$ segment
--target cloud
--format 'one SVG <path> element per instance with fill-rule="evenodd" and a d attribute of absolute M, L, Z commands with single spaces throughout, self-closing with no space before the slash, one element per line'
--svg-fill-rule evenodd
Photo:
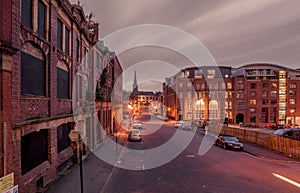
<path fill-rule="evenodd" d="M 213 55 L 217 62 L 222 65 L 239 66 L 245 63 L 258 62 L 272 62 L 298 69 L 300 60 L 299 50 L 300 40 L 299 36 L 300 26 L 300 14 L 299 9 L 300 5 L 300 1 L 296 0 L 283 1 L 281 0 L 245 0 L 241 1 L 231 0 L 222 1 L 216 0 L 187 0 L 183 1 L 169 0 L 149 0 L 145 1 L 135 0 L 116 0 L 112 1 L 96 0 L 84 0 L 85 6 L 84 8 L 87 13 L 91 11 L 95 14 L 100 24 L 102 38 L 107 35 L 117 30 L 135 25 L 144 24 L 162 24 L 176 27 L 190 33 L 202 42 Z M 183 57 L 168 51 L 162 51 L 158 48 L 152 48 L 150 52 L 147 47 L 146 51 L 139 50 L 139 56 L 136 58 L 134 54 L 136 51 L 121 56 L 122 61 L 126 62 L 125 66 L 129 66 L 144 59 L 159 59 L 173 64 L 178 67 L 181 61 L 183 66 L 191 64 Z M 165 38 L 160 34 L 154 34 L 153 38 Z M 174 40 L 178 44 L 184 46 L 185 42 L 178 40 Z"/>

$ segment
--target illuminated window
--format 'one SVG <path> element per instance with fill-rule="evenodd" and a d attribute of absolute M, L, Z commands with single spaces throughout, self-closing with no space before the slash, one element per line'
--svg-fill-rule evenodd
<path fill-rule="evenodd" d="M 295 105 L 296 104 L 296 100 L 294 99 L 290 99 L 290 103 L 291 105 Z"/>
<path fill-rule="evenodd" d="M 257 112 L 256 111 L 256 109 L 257 108 L 254 107 L 250 108 L 250 112 L 253 113 Z"/>
<path fill-rule="evenodd" d="M 296 83 L 291 83 L 290 86 L 291 89 L 295 89 L 296 87 Z"/>
<path fill-rule="evenodd" d="M 256 91 L 251 91 L 250 95 L 252 96 L 250 97 L 255 97 L 256 95 Z"/>
<path fill-rule="evenodd" d="M 277 88 L 277 83 L 272 83 L 271 86 L 271 88 Z"/>
<path fill-rule="evenodd" d="M 207 78 L 210 79 L 214 78 L 215 76 L 215 70 L 208 70 L 207 73 L 208 73 Z"/>
<path fill-rule="evenodd" d="M 256 99 L 251 99 L 249 103 L 249 104 L 254 105 L 256 105 Z"/>
<path fill-rule="evenodd" d="M 232 84 L 231 83 L 227 83 L 227 89 L 232 89 Z"/>
<path fill-rule="evenodd" d="M 217 115 L 218 109 L 218 102 L 214 100 L 213 100 L 209 102 L 209 118 L 215 119 L 219 117 Z"/>

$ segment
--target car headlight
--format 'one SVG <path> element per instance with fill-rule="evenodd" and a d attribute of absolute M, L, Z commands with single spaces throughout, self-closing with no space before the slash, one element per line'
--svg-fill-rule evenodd
<path fill-rule="evenodd" d="M 233 144 L 229 143 L 228 144 L 229 146 L 233 146 Z"/>

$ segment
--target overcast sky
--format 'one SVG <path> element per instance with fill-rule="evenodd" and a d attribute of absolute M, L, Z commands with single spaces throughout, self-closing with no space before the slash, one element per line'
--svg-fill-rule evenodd
<path fill-rule="evenodd" d="M 83 4 L 86 15 L 92 11 L 95 15 L 95 20 L 100 23 L 100 33 L 101 39 L 114 32 L 123 28 L 143 24 L 161 24 L 175 27 L 189 33 L 197 38 L 208 50 L 214 58 L 218 65 L 223 65 L 236 67 L 246 64 L 256 62 L 266 62 L 278 64 L 292 68 L 300 68 L 300 0 L 294 0 L 198 0 L 106 0 L 80 0 L 82 6 Z M 158 85 L 167 77 L 173 75 L 177 68 L 181 68 L 194 65 L 182 55 L 168 49 L 151 46 L 143 46 L 145 47 L 134 48 L 122 53 L 117 53 L 123 66 L 124 74 L 124 85 L 130 85 L 125 88 L 131 88 L 133 76 L 132 72 L 136 69 L 137 71 L 138 82 L 147 85 L 143 90 L 150 90 L 152 84 L 147 84 L 147 80 L 157 80 L 152 82 Z M 156 64 L 151 65 L 152 60 L 165 62 L 175 66 L 176 68 L 168 70 L 159 68 L 160 62 L 153 62 Z M 153 70 L 154 65 L 156 70 L 154 74 Z M 78 0 L 70 0 L 74 3 Z"/>

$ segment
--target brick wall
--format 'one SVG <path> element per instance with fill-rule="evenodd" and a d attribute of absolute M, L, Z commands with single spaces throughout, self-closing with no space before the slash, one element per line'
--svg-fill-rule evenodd
<path fill-rule="evenodd" d="M 43 177 L 44 185 L 51 181 L 57 173 L 57 167 L 58 167 L 73 156 L 73 149 L 70 147 L 57 154 L 57 127 L 61 124 L 70 121 L 74 117 L 58 118 L 57 115 L 64 114 L 70 114 L 72 111 L 72 105 L 70 100 L 58 100 L 56 95 L 57 91 L 57 64 L 60 58 L 57 49 L 57 35 L 56 33 L 58 12 L 56 6 L 57 1 L 53 1 L 47 6 L 51 6 L 49 15 L 51 32 L 48 39 L 41 38 L 38 34 L 22 26 L 20 12 L 21 14 L 21 0 L 0 0 L 0 43 L 4 42 L 19 50 L 11 56 L 11 63 L 5 63 L 10 68 L 7 70 L 0 69 L 0 87 L 2 108 L 0 114 L 0 153 L 10 152 L 5 155 L 5 159 L 0 157 L 0 177 L 13 171 L 15 176 L 15 184 L 19 184 L 19 193 L 27 193 L 36 192 L 36 181 Z M 29 42 L 33 44 L 41 50 L 45 56 L 46 72 L 46 97 L 31 97 L 21 96 L 21 51 L 24 45 Z M 24 175 L 21 174 L 21 137 L 26 134 L 41 129 L 48 129 L 50 134 L 48 141 L 49 147 L 48 151 L 49 159 L 30 171 Z M 89 30 L 80 28 L 78 36 L 84 38 L 91 46 L 94 40 L 89 39 L 89 34 L 85 34 Z M 67 61 L 70 71 L 70 80 L 72 81 L 75 65 L 74 59 L 68 56 L 69 60 Z M 73 20 L 73 16 L 69 17 L 71 7 L 66 9 L 68 18 L 63 18 Z M 3 127 L 4 129 L 4 121 L 6 124 L 7 131 L 4 137 Z M 67 2 L 59 8 L 64 10 L 64 6 L 71 6 Z M 71 37 L 73 41 L 72 46 L 75 46 L 74 33 Z M 79 24 L 80 27 L 86 27 L 86 25 Z M 8 140 L 4 144 L 4 138 Z M 31 118 L 36 120 L 30 122 Z M 69 87 L 71 92 L 72 85 Z M 0 54 L 3 54 L 1 49 Z"/>

